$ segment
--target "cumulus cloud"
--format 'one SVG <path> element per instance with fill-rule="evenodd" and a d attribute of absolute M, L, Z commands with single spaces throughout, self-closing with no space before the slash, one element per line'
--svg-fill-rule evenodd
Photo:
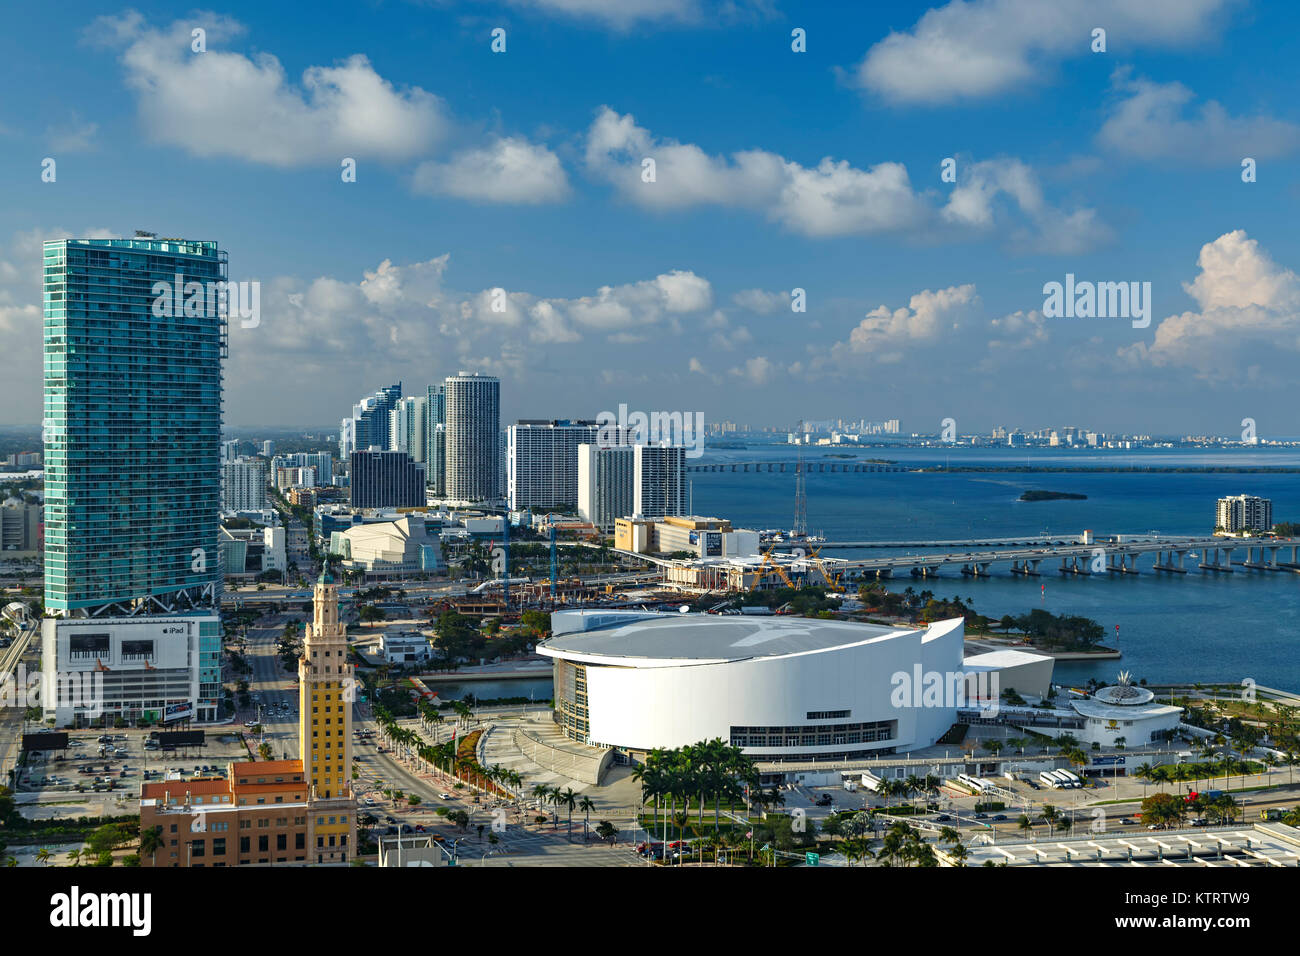
<path fill-rule="evenodd" d="M 859 86 L 889 100 L 909 104 L 939 104 L 978 99 L 1045 82 L 1062 59 L 1090 55 L 1093 27 L 1106 28 L 1108 47 L 1183 47 L 1206 38 L 1221 12 L 1232 5 L 1235 0 L 1148 0 L 1142 3 L 1117 0 L 954 0 L 926 12 L 909 31 L 893 32 L 872 46 L 857 68 L 852 80 Z"/>
<path fill-rule="evenodd" d="M 1145 78 L 1132 78 L 1126 70 L 1118 70 L 1111 79 L 1117 98 L 1097 136 L 1098 143 L 1113 151 L 1145 160 L 1172 158 L 1207 164 L 1235 163 L 1248 156 L 1256 159 L 1277 157 L 1293 153 L 1300 144 L 1300 125 L 1262 115 L 1249 117 L 1233 116 L 1218 102 L 1210 100 L 1189 111 L 1196 94 L 1179 82 L 1157 83 Z"/>
<path fill-rule="evenodd" d="M 503 137 L 483 147 L 462 151 L 446 162 L 425 161 L 416 168 L 412 186 L 417 193 L 449 196 L 477 201 L 534 204 L 562 201 L 571 194 L 568 179 L 558 157 L 548 147 L 516 137 Z"/>
<path fill-rule="evenodd" d="M 150 27 L 137 12 L 99 19 L 86 31 L 87 41 L 118 50 L 128 87 L 135 92 L 141 121 L 151 138 L 201 157 L 230 156 L 283 168 L 339 161 L 343 158 L 405 159 L 422 153 L 443 135 L 449 123 L 440 98 L 417 87 L 399 89 L 378 74 L 364 55 L 353 55 L 331 66 L 311 66 L 294 84 L 277 58 L 266 52 L 253 57 L 213 48 L 242 34 L 246 28 L 232 19 L 209 14 L 162 28 Z M 191 30 L 197 25 L 206 30 L 207 52 L 191 52 Z"/>
<path fill-rule="evenodd" d="M 933 291 L 928 289 L 912 295 L 907 306 L 893 309 L 883 304 L 873 309 L 852 329 L 847 340 L 834 343 L 827 354 L 815 356 L 811 364 L 813 371 L 830 366 L 845 368 L 857 367 L 867 363 L 891 364 L 903 360 L 905 348 L 934 344 L 957 332 L 964 318 L 971 314 L 979 300 L 973 283 Z"/>
<path fill-rule="evenodd" d="M 925 217 L 924 206 L 912 189 L 904 166 L 887 162 L 863 171 L 827 157 L 811 169 L 764 150 L 744 150 L 727 157 L 709 155 L 697 145 L 654 137 L 631 117 L 603 106 L 588 132 L 585 155 L 587 169 L 610 183 L 627 199 L 649 209 L 673 209 L 707 204 L 753 209 L 801 234 L 818 237 L 883 232 L 914 226 Z M 645 182 L 643 159 L 654 161 L 654 182 Z"/>
<path fill-rule="evenodd" d="M 989 346 L 991 350 L 1023 350 L 1039 345 L 1047 341 L 1048 335 L 1043 315 L 1039 310 L 1019 310 L 1002 317 L 990 320 L 990 335 Z"/>
<path fill-rule="evenodd" d="M 1023 215 L 1023 222 L 1012 229 L 1011 242 L 1029 251 L 1057 254 L 1079 253 L 1109 241 L 1112 232 L 1100 221 L 1094 209 L 1081 208 L 1070 211 L 1061 210 L 1046 201 L 1038 178 L 1029 166 L 1016 159 L 996 159 L 959 166 L 959 179 L 941 212 L 943 221 L 959 226 L 986 230 L 994 225 L 996 214 L 996 204 L 1000 196 L 1008 197 Z"/>
<path fill-rule="evenodd" d="M 590 173 L 611 183 L 624 198 L 647 209 L 667 210 L 709 205 L 751 209 L 799 234 L 816 238 L 880 234 L 943 235 L 949 237 L 995 226 L 994 198 L 1005 194 L 1025 221 L 1011 238 L 1025 249 L 1050 252 L 1077 251 L 1105 238 L 1107 231 L 1090 208 L 1063 212 L 1047 204 L 1033 172 L 1020 161 L 1000 160 L 975 164 L 941 210 L 928 195 L 913 190 L 905 165 L 886 161 L 863 170 L 829 156 L 810 168 L 763 150 L 738 151 L 729 157 L 708 154 L 699 145 L 658 138 L 636 123 L 631 114 L 621 115 L 607 106 L 600 109 L 587 135 L 585 163 Z M 647 158 L 655 163 L 653 181 L 645 174 Z"/>
<path fill-rule="evenodd" d="M 502 360 L 526 362 L 524 344 L 536 346 L 579 342 L 589 335 L 620 342 L 643 341 L 678 317 L 701 317 L 712 307 L 713 292 L 709 281 L 686 270 L 671 271 L 643 281 L 601 287 L 594 295 L 574 297 L 542 297 L 526 291 L 494 288 L 463 292 L 446 285 L 448 255 L 402 265 L 386 259 L 354 282 L 323 276 L 307 282 L 280 276 L 263 283 L 263 321 L 256 330 L 232 329 L 232 353 L 244 352 L 240 364 L 262 374 L 262 366 L 282 365 L 286 358 L 311 351 L 313 361 L 325 366 L 355 362 L 357 355 L 369 355 L 374 362 L 440 361 L 446 348 L 455 347 L 463 356 L 480 356 L 485 348 L 499 348 Z"/>
<path fill-rule="evenodd" d="M 1141 343 L 1119 350 L 1120 358 L 1130 363 L 1190 368 L 1206 380 L 1240 381 L 1245 368 L 1251 378 L 1271 374 L 1289 382 L 1296 352 L 1300 352 L 1300 278 L 1291 270 L 1280 266 L 1242 230 L 1235 230 L 1203 246 L 1198 257 L 1199 274 L 1183 288 L 1196 302 L 1200 309 L 1169 316 L 1158 325 L 1152 344 Z"/>
<path fill-rule="evenodd" d="M 730 368 L 728 374 L 756 386 L 767 384 L 772 378 L 776 370 L 774 364 L 767 358 L 763 356 L 756 356 L 746 360 L 743 364 Z"/>
<path fill-rule="evenodd" d="M 755 288 L 738 291 L 732 295 L 731 300 L 737 307 L 759 314 L 770 314 L 789 307 L 791 302 L 791 295 L 785 291 L 773 292 Z"/>

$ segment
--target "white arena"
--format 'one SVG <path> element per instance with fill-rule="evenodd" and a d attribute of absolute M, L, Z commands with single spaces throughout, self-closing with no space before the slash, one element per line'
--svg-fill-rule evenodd
<path fill-rule="evenodd" d="M 719 737 L 759 760 L 840 759 L 905 751 L 932 745 L 953 725 L 959 700 L 899 693 L 900 674 L 908 681 L 934 677 L 961 687 L 964 629 L 961 618 L 935 623 L 926 628 L 901 628 L 798 617 L 684 614 L 639 611 L 569 610 L 552 614 L 553 636 L 540 644 L 537 652 L 555 659 L 555 718 L 567 736 L 584 743 L 615 748 L 621 758 L 637 760 L 655 747 L 673 748 Z"/>

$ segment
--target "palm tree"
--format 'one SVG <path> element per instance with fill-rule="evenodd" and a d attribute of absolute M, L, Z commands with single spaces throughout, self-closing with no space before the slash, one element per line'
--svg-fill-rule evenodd
<path fill-rule="evenodd" d="M 539 804 L 546 802 L 550 792 L 550 787 L 540 783 L 533 786 L 530 791 L 531 795 Z"/>
<path fill-rule="evenodd" d="M 141 832 L 141 853 L 152 857 L 155 865 L 157 851 L 163 846 L 163 841 L 161 836 L 162 830 L 162 826 L 156 826 Z"/>
<path fill-rule="evenodd" d="M 41 863 L 48 865 L 51 855 L 48 848 L 43 847 L 38 850 L 36 856 L 36 860 Z"/>
<path fill-rule="evenodd" d="M 1152 765 L 1149 763 L 1143 763 L 1136 768 L 1134 775 L 1143 782 L 1144 787 L 1143 794 L 1144 800 L 1146 796 L 1146 787 L 1148 783 L 1152 778 Z"/>
<path fill-rule="evenodd" d="M 588 839 L 589 816 L 591 811 L 595 809 L 595 805 L 585 793 L 578 804 L 578 808 L 584 813 L 584 844 Z"/>

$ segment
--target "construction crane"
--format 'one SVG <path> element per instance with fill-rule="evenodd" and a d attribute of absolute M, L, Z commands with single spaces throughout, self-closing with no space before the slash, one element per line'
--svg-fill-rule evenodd
<path fill-rule="evenodd" d="M 797 587 L 788 575 L 782 566 L 774 561 L 775 549 L 770 549 L 763 553 L 763 558 L 755 574 L 752 589 L 760 589 L 767 574 L 774 572 L 790 590 L 797 590 Z M 770 567 L 770 572 L 765 570 Z"/>
<path fill-rule="evenodd" d="M 817 568 L 826 583 L 828 590 L 839 593 L 843 593 L 845 589 L 840 582 L 840 576 L 831 574 L 827 569 L 823 561 L 820 557 L 820 548 L 813 550 L 808 560 Z"/>

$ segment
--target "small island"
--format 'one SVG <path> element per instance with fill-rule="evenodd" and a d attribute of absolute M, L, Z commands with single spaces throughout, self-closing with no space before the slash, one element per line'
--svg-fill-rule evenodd
<path fill-rule="evenodd" d="M 1027 490 L 1017 500 L 1022 501 L 1076 500 L 1087 500 L 1087 495 L 1083 494 L 1042 490 Z"/>

